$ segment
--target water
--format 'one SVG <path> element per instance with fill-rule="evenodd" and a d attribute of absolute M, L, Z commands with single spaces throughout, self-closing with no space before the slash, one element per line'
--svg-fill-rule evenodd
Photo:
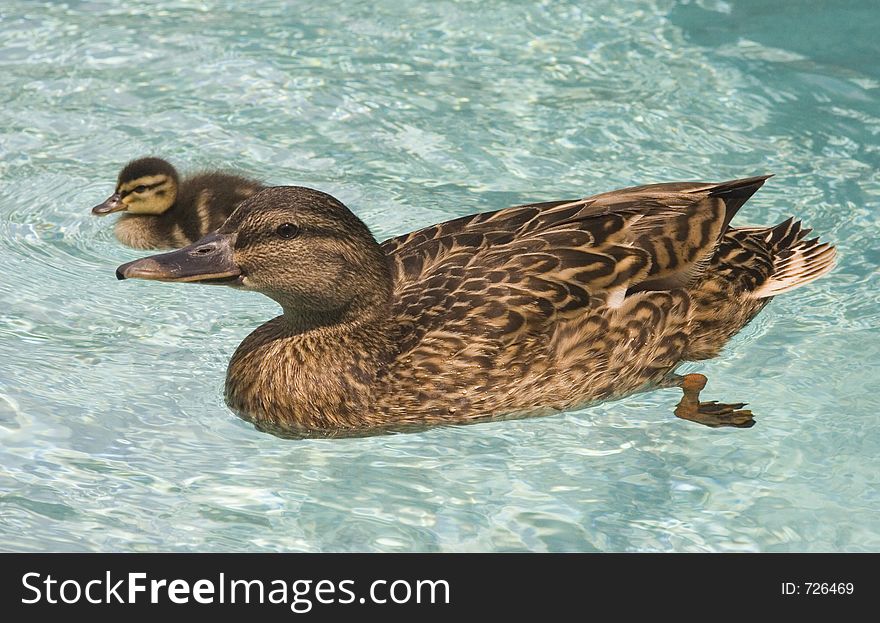
<path fill-rule="evenodd" d="M 880 549 L 880 338 L 880 245 L 876 240 L 880 206 L 880 12 L 875 1 L 766 3 L 759 1 L 432 2 L 320 1 L 281 10 L 272 3 L 193 2 L 148 4 L 3 2 L 0 15 L 0 538 L 2 550 L 482 551 L 489 550 L 863 551 Z M 775 301 L 713 361 L 687 366 L 710 376 L 709 398 L 749 401 L 759 423 L 751 430 L 713 430 L 674 419 L 675 390 L 658 391 L 556 417 L 436 429 L 415 434 L 357 439 L 289 441 L 262 434 L 232 415 L 221 401 L 225 365 L 240 340 L 277 310 L 268 298 L 217 288 L 115 281 L 114 266 L 139 256 L 114 241 L 109 221 L 90 217 L 88 209 L 108 194 L 122 162 L 146 153 L 164 154 L 188 170 L 225 165 L 274 183 L 301 183 L 332 192 L 354 209 L 381 239 L 456 216 L 524 202 L 579 196 L 634 184 L 677 179 L 723 179 L 775 172 L 736 222 L 775 223 L 794 213 L 839 247 L 841 261 L 833 275 Z"/>

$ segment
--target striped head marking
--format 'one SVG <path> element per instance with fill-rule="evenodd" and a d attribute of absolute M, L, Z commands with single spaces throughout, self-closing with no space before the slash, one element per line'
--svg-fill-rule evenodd
<path fill-rule="evenodd" d="M 102 215 L 120 211 L 124 211 L 134 214 L 146 214 L 159 215 L 168 210 L 175 202 L 178 190 L 178 174 L 172 165 L 163 159 L 151 157 L 131 161 L 120 171 L 115 191 L 106 201 L 92 209 L 93 214 Z"/>

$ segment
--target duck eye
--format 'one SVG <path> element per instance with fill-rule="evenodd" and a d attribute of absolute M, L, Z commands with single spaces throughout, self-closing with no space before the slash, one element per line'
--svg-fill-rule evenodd
<path fill-rule="evenodd" d="M 290 223 L 285 223 L 277 227 L 276 232 L 278 236 L 284 239 L 293 239 L 298 235 L 299 231 L 299 227 L 294 224 Z"/>
<path fill-rule="evenodd" d="M 143 185 L 138 185 L 140 186 L 135 187 L 132 192 L 137 193 L 141 193 L 147 190 L 147 186 Z"/>

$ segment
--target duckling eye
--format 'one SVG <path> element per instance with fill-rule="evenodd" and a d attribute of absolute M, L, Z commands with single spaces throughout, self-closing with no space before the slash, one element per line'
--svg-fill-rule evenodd
<path fill-rule="evenodd" d="M 296 237 L 299 233 L 299 228 L 297 225 L 290 223 L 285 223 L 277 227 L 276 232 L 278 236 L 284 239 L 292 239 Z"/>
<path fill-rule="evenodd" d="M 147 186 L 143 185 L 138 185 L 140 186 L 135 187 L 132 192 L 137 193 L 141 193 L 147 190 Z"/>

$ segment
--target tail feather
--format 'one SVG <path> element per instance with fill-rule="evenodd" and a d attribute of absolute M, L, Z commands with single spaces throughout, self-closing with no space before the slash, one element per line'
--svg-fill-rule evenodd
<path fill-rule="evenodd" d="M 818 237 L 807 240 L 806 236 L 813 230 L 803 227 L 801 222 L 790 218 L 768 231 L 765 239 L 773 254 L 773 271 L 768 280 L 751 293 L 754 298 L 766 298 L 785 293 L 815 280 L 830 271 L 835 266 L 836 248 L 828 243 L 821 243 Z"/>

